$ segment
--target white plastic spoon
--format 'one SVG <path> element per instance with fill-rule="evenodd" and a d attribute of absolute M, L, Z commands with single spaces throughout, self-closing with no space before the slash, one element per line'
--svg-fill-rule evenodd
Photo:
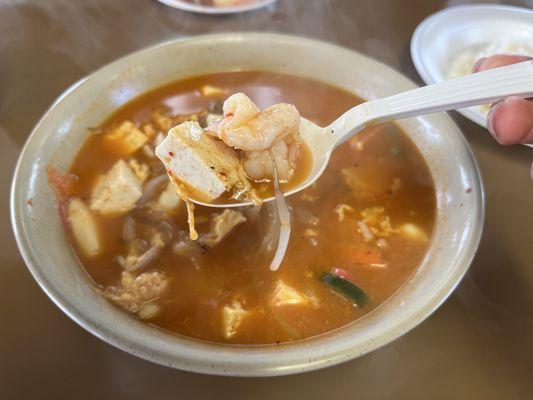
<path fill-rule="evenodd" d="M 307 179 L 299 185 L 286 192 L 284 196 L 289 196 L 310 186 L 320 177 L 326 168 L 332 152 L 339 146 L 367 126 L 387 121 L 406 118 L 437 112 L 446 111 L 495 102 L 499 101 L 508 96 L 516 96 L 524 98 L 533 97 L 533 60 L 489 70 L 482 72 L 403 92 L 386 98 L 374 100 L 361 104 L 347 111 L 327 127 L 320 127 L 302 117 L 300 127 L 300 135 L 311 151 L 313 159 L 313 166 Z M 236 207 L 252 205 L 252 202 L 239 202 L 223 204 L 205 203 L 190 199 L 195 203 L 211 207 Z M 276 197 L 272 197 L 262 200 L 266 202 L 272 201 Z"/>

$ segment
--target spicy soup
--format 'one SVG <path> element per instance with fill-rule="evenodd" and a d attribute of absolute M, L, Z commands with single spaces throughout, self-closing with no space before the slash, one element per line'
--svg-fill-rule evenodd
<path fill-rule="evenodd" d="M 361 317 L 388 299 L 409 277 L 420 263 L 428 247 L 435 219 L 435 193 L 429 170 L 416 148 L 395 123 L 368 128 L 336 150 L 325 173 L 312 187 L 287 198 L 292 217 L 292 231 L 287 253 L 278 271 L 272 273 L 268 268 L 277 244 L 276 208 L 271 204 L 229 210 L 195 207 L 197 230 L 205 240 L 189 240 L 185 206 L 167 184 L 164 168 L 152 151 L 168 129 L 184 121 L 194 120 L 205 126 L 211 114 L 219 113 L 224 99 L 234 92 L 244 92 L 262 108 L 278 102 L 293 103 L 305 118 L 324 126 L 361 100 L 349 92 L 306 78 L 267 72 L 243 71 L 207 75 L 179 81 L 144 94 L 119 109 L 89 136 L 67 174 L 50 170 L 50 181 L 58 193 L 60 213 L 80 259 L 98 291 L 135 317 L 168 331 L 207 341 L 240 344 L 270 344 L 304 339 L 339 328 Z M 135 192 L 135 202 L 116 215 L 103 215 L 92 206 L 98 182 L 113 172 L 123 197 Z M 135 180 L 135 191 L 127 183 Z"/>

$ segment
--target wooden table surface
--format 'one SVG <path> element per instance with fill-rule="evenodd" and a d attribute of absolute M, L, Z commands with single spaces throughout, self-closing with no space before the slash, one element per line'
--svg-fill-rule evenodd
<path fill-rule="evenodd" d="M 486 131 L 457 114 L 452 114 L 472 146 L 483 176 L 486 193 L 486 223 L 480 248 L 468 274 L 453 294 L 429 319 L 401 338 L 375 352 L 336 367 L 288 377 L 253 379 L 214 377 L 177 371 L 144 361 L 114 348 L 80 328 L 57 308 L 37 285 L 23 263 L 14 240 L 9 219 L 9 186 L 17 155 L 37 120 L 61 92 L 78 79 L 120 56 L 156 43 L 184 36 L 223 31 L 268 31 L 289 33 L 326 40 L 360 51 L 388 64 L 421 84 L 410 58 L 409 43 L 414 29 L 424 18 L 440 9 L 466 2 L 449 0 L 280 0 L 277 6 L 250 13 L 225 17 L 201 16 L 178 11 L 151 0 L 63 0 L 35 1 L 0 0 L 0 387 L 0 399 L 209 399 L 468 399 L 531 399 L 533 394 L 533 184 L 529 178 L 529 167 L 533 159 L 533 150 L 522 146 L 502 147 L 496 144 Z M 502 3 L 533 7 L 533 0 Z"/>

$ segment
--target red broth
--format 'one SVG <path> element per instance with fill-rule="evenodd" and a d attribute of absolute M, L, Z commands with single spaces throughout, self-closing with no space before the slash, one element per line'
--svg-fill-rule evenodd
<path fill-rule="evenodd" d="M 135 289 L 147 290 L 142 284 L 125 291 L 126 282 L 121 282 L 124 260 L 136 245 L 137 256 L 150 247 L 150 238 L 164 221 L 171 237 L 153 260 L 140 269 L 126 274 L 130 281 L 144 274 L 157 274 L 164 282 L 164 288 L 149 300 L 133 305 L 120 300 L 116 303 L 137 318 L 168 331 L 207 341 L 240 344 L 269 344 L 305 339 L 336 329 L 358 319 L 388 299 L 411 275 L 423 258 L 431 238 L 435 217 L 435 193 L 429 170 L 416 148 L 395 123 L 369 128 L 336 150 L 324 175 L 312 187 L 286 199 L 292 211 L 292 233 L 288 251 L 279 271 L 273 272 L 268 268 L 277 244 L 277 226 L 273 223 L 276 215 L 272 205 L 239 209 L 247 221 L 236 226 L 216 245 L 203 247 L 189 241 L 185 207 L 182 202 L 174 210 L 161 212 L 157 205 L 158 191 L 153 201 L 120 215 L 108 216 L 90 211 L 97 227 L 100 249 L 97 255 L 86 255 L 73 235 L 73 243 L 84 266 L 97 288 L 114 301 L 118 295 L 136 296 Z M 160 162 L 142 148 L 124 157 L 119 144 L 106 140 L 106 134 L 125 121 L 133 121 L 141 131 L 151 134 L 149 145 L 153 145 L 157 132 L 189 118 L 203 119 L 206 113 L 219 111 L 223 100 L 232 93 L 242 91 L 262 108 L 281 101 L 294 104 L 305 118 L 324 126 L 361 100 L 349 92 L 306 78 L 267 72 L 241 71 L 201 76 L 179 81 L 144 94 L 117 110 L 88 139 L 68 171 L 79 178 L 69 192 L 70 198 L 79 198 L 88 205 L 97 180 L 121 158 L 128 162 L 133 159 L 148 167 L 148 180 L 164 172 Z M 324 281 L 324 273 L 332 272 L 364 292 L 367 302 L 356 305 L 349 294 Z M 220 209 L 196 207 L 197 229 L 201 235 L 210 232 L 212 217 L 221 213 Z M 135 245 L 124 237 L 124 223 L 134 226 Z M 221 89 L 221 93 L 204 96 L 200 90 L 207 85 Z"/>

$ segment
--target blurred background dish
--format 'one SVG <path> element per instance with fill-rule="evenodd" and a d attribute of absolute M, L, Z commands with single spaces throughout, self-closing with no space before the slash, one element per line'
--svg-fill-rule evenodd
<path fill-rule="evenodd" d="M 425 19 L 417 28 L 412 38 L 411 45 L 411 53 L 414 64 L 419 74 L 426 83 L 430 84 L 471 73 L 475 62 L 480 58 L 496 54 L 517 54 L 533 56 L 533 10 L 517 7 L 498 5 L 469 5 L 451 8 L 437 13 Z M 485 105 L 458 110 L 463 116 L 484 127 L 486 123 L 486 116 L 490 105 Z"/>
<path fill-rule="evenodd" d="M 172 7 L 187 11 L 210 14 L 225 14 L 236 13 L 254 10 L 263 7 L 270 5 L 276 2 L 278 0 L 158 0 L 162 3 Z"/>

